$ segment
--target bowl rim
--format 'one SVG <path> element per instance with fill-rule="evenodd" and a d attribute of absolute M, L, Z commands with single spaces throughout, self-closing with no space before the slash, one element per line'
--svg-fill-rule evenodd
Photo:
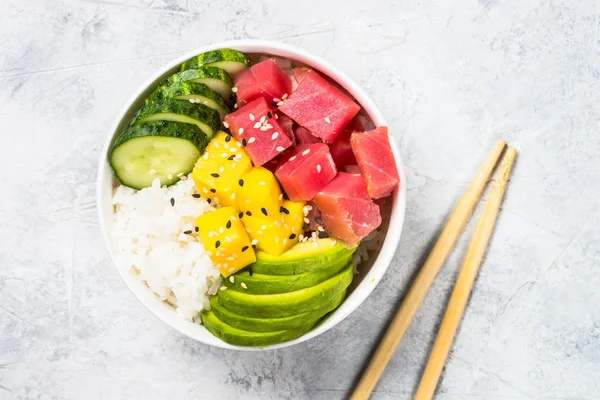
<path fill-rule="evenodd" d="M 394 193 L 389 226 L 380 250 L 370 270 L 343 303 L 318 326 L 301 336 L 293 340 L 274 345 L 259 347 L 237 346 L 229 344 L 213 336 L 199 335 L 199 330 L 207 332 L 204 326 L 181 318 L 172 307 L 161 301 L 144 285 L 146 293 L 141 291 L 140 280 L 119 266 L 107 221 L 112 221 L 112 211 L 109 216 L 105 211 L 107 201 L 112 206 L 112 191 L 109 196 L 105 191 L 105 182 L 108 176 L 113 177 L 114 173 L 108 162 L 109 149 L 119 126 L 143 93 L 169 71 L 195 55 L 208 51 L 223 48 L 230 48 L 249 53 L 262 53 L 294 59 L 317 69 L 327 75 L 350 93 L 367 113 L 376 126 L 388 126 L 382 113 L 371 98 L 356 81 L 325 59 L 290 44 L 268 40 L 251 39 L 219 42 L 196 48 L 166 63 L 137 89 L 121 110 L 107 135 L 99 157 L 96 187 L 96 204 L 101 232 L 113 265 L 121 278 L 137 300 L 156 317 L 176 331 L 201 343 L 222 348 L 245 351 L 253 351 L 283 348 L 295 345 L 313 338 L 329 330 L 348 316 L 360 306 L 373 291 L 387 270 L 398 246 L 404 223 L 407 199 L 406 171 L 396 141 L 389 140 L 394 155 L 401 183 Z"/>

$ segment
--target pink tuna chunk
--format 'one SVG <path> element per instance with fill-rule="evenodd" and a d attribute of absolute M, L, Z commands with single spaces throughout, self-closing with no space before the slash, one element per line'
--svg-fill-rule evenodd
<path fill-rule="evenodd" d="M 290 95 L 292 88 L 292 84 L 290 76 L 272 59 L 269 58 L 252 66 L 234 77 L 234 84 L 237 89 L 238 106 L 243 105 L 261 96 L 264 97 L 267 102 L 280 101 L 285 94 Z"/>
<path fill-rule="evenodd" d="M 387 127 L 379 127 L 374 130 L 365 132 L 354 132 L 351 136 L 350 142 L 354 154 L 356 158 L 367 187 L 367 191 L 372 198 L 377 199 L 390 195 L 394 189 L 398 186 L 400 180 L 396 164 L 389 141 Z"/>
<path fill-rule="evenodd" d="M 333 142 L 343 129 L 358 112 L 360 108 L 353 100 L 339 89 L 315 72 L 310 72 L 305 75 L 296 89 L 279 108 L 282 112 L 307 129 L 314 135 L 329 143 Z"/>
<path fill-rule="evenodd" d="M 275 173 L 276 176 L 289 198 L 294 201 L 303 200 L 307 201 L 312 199 L 316 193 L 323 189 L 335 176 L 337 171 L 326 144 L 320 143 L 299 146 L 282 156 L 280 163 Z"/>
<path fill-rule="evenodd" d="M 237 140 L 243 144 L 254 165 L 262 165 L 277 156 L 293 144 L 278 121 L 274 116 L 274 111 L 262 96 L 241 108 L 225 117 L 225 123 L 227 123 L 232 134 Z"/>
<path fill-rule="evenodd" d="M 322 141 L 311 133 L 310 132 L 309 130 L 303 127 L 299 126 L 294 132 L 295 137 L 298 145 L 307 144 L 318 143 L 322 143 Z"/>

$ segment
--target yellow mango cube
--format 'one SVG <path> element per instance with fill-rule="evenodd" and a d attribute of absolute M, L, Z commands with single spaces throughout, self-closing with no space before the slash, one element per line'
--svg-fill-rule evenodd
<path fill-rule="evenodd" d="M 280 207 L 280 211 L 276 217 L 257 217 L 244 215 L 242 221 L 248 234 L 258 249 L 273 255 L 279 255 L 286 251 L 298 242 L 300 233 L 302 233 L 302 229 L 304 216 L 303 212 L 304 202 L 284 201 Z"/>
<path fill-rule="evenodd" d="M 262 167 L 253 167 L 239 179 L 236 195 L 238 209 L 249 216 L 255 217 L 268 218 L 279 217 L 282 194 L 278 183 L 273 173 Z"/>
<path fill-rule="evenodd" d="M 197 217 L 195 221 L 198 228 L 198 235 L 202 244 L 213 262 L 219 269 L 222 276 L 227 277 L 248 265 L 256 261 L 256 256 L 249 237 L 244 226 L 237 216 L 237 210 L 232 207 L 222 207 Z"/>
<path fill-rule="evenodd" d="M 220 130 L 207 146 L 204 153 L 197 161 L 192 173 L 192 177 L 200 195 L 211 200 L 216 205 L 231 206 L 237 209 L 236 192 L 238 185 L 238 180 L 252 168 L 251 160 L 241 145 L 231 136 Z"/>

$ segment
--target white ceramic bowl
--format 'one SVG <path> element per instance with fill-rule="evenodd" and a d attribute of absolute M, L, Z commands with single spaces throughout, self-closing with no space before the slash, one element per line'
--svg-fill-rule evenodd
<path fill-rule="evenodd" d="M 156 316 L 174 329 L 189 337 L 206 344 L 223 348 L 241 350 L 256 350 L 282 348 L 306 341 L 328 330 L 344 319 L 359 306 L 373 290 L 384 274 L 397 248 L 403 225 L 406 206 L 406 179 L 404 167 L 395 141 L 391 141 L 392 148 L 401 180 L 401 185 L 393 194 L 393 201 L 389 211 L 389 218 L 384 217 L 384 224 L 388 223 L 387 232 L 382 246 L 376 258 L 372 257 L 366 265 L 361 266 L 360 274 L 356 277 L 345 301 L 317 327 L 297 339 L 274 345 L 261 348 L 234 346 L 227 344 L 211 334 L 201 325 L 187 321 L 180 317 L 171 306 L 159 300 L 150 289 L 125 267 L 117 265 L 117 250 L 111 234 L 113 222 L 113 207 L 111 201 L 115 179 L 114 174 L 108 162 L 110 147 L 114 138 L 128 125 L 133 113 L 139 108 L 145 98 L 164 78 L 177 70 L 182 62 L 197 54 L 220 48 L 232 48 L 247 53 L 260 53 L 289 58 L 310 66 L 335 80 L 353 96 L 367 113 L 376 126 L 388 125 L 383 116 L 373 101 L 361 88 L 357 83 L 336 67 L 323 59 L 298 48 L 284 43 L 261 40 L 245 40 L 217 43 L 196 49 L 167 64 L 144 84 L 133 96 L 118 117 L 112 129 L 108 133 L 100 156 L 97 184 L 97 204 L 101 229 L 110 254 L 122 279 L 141 303 Z"/>

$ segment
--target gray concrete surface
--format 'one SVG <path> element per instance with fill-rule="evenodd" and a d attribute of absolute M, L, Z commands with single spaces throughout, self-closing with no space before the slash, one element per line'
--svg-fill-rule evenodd
<path fill-rule="evenodd" d="M 600 2 L 592 0 L 431 0 L 325 1 L 245 0 L 0 0 L 0 179 L 3 189 L 0 198 L 0 399 L 341 399 L 346 397 L 440 226 L 498 136 L 519 148 L 519 156 L 491 244 L 435 398 L 442 400 L 477 399 L 597 399 L 600 395 L 600 127 Z M 112 267 L 99 232 L 94 203 L 97 156 L 110 125 L 133 91 L 165 62 L 202 44 L 237 38 L 267 38 L 292 43 L 331 60 L 364 85 L 385 113 L 408 167 L 409 202 L 404 233 L 389 272 L 362 307 L 328 333 L 290 349 L 260 353 L 236 353 L 203 346 L 178 335 L 147 312 L 128 291 Z M 409 399 L 415 389 L 468 240 L 466 233 L 436 281 L 376 389 L 373 399 Z"/>

